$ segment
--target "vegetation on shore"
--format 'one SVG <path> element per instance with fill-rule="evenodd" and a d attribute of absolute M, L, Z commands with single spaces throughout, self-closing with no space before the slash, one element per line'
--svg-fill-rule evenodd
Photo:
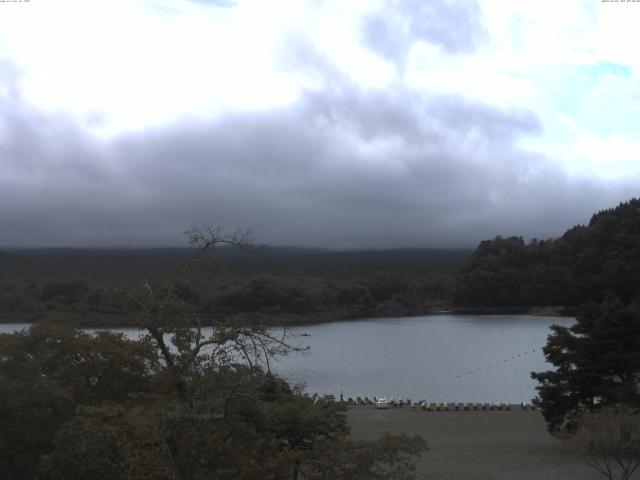
<path fill-rule="evenodd" d="M 534 239 L 527 243 L 520 237 L 499 238 L 483 241 L 459 271 L 453 283 L 451 295 L 454 304 L 484 306 L 517 307 L 557 305 L 572 309 L 589 302 L 603 302 L 607 296 L 613 295 L 626 304 L 637 302 L 640 282 L 640 200 L 633 199 L 612 209 L 604 210 L 593 215 L 587 226 L 576 226 L 568 230 L 560 237 L 543 241 Z"/>
<path fill-rule="evenodd" d="M 501 237 L 481 242 L 476 251 L 421 249 L 337 252 L 313 249 L 267 247 L 249 255 L 222 248 L 216 261 L 195 267 L 191 282 L 177 285 L 176 292 L 184 306 L 205 318 L 216 318 L 242 313 L 269 323 L 294 324 L 380 316 L 408 316 L 443 311 L 470 312 L 510 312 L 575 315 L 580 305 L 592 301 L 601 302 L 611 294 L 626 304 L 633 301 L 640 283 L 640 202 L 635 199 L 594 215 L 587 226 L 575 226 L 556 239 L 526 241 L 520 237 Z M 85 325 L 131 325 L 138 313 L 135 303 L 101 287 L 107 285 L 128 289 L 147 281 L 159 292 L 168 287 L 172 270 L 188 257 L 189 249 L 6 249 L 0 252 L 0 321 L 36 321 L 58 314 L 72 316 Z"/>
<path fill-rule="evenodd" d="M 567 276 L 559 279 L 569 279 L 582 287 L 584 291 L 570 290 L 565 294 L 582 303 L 576 317 L 576 323 L 570 327 L 554 326 L 543 350 L 547 360 L 555 368 L 542 372 L 533 372 L 532 377 L 538 381 L 539 404 L 550 433 L 566 438 L 585 456 L 588 464 L 609 480 L 630 478 L 640 465 L 640 315 L 640 200 L 632 200 L 617 207 L 594 215 L 588 227 L 576 227 L 565 234 L 560 245 L 550 247 L 550 251 L 567 249 L 565 255 Z M 547 261 L 554 256 L 546 256 Z"/>
<path fill-rule="evenodd" d="M 252 253 L 235 252 L 227 248 L 221 248 L 217 257 L 210 262 L 195 265 L 189 282 L 176 285 L 176 293 L 184 308 L 197 312 L 204 320 L 243 314 L 271 324 L 295 324 L 377 316 L 415 315 L 448 308 L 449 279 L 471 251 L 426 249 L 338 252 L 305 249 L 268 247 Z M 56 315 L 70 316 L 83 325 L 133 325 L 139 306 L 117 293 L 117 289 L 135 289 L 147 281 L 159 293 L 170 284 L 172 271 L 189 256 L 189 249 L 33 249 L 0 251 L 0 321 L 37 321 Z M 105 285 L 117 288 L 106 291 Z"/>
<path fill-rule="evenodd" d="M 412 459 L 426 449 L 426 442 L 418 436 L 389 436 L 373 441 L 349 441 L 344 409 L 339 405 L 325 406 L 271 373 L 268 359 L 295 349 L 285 337 L 275 337 L 262 325 L 238 318 L 233 321 L 218 321 L 210 335 L 203 334 L 201 319 L 186 307 L 179 291 L 193 263 L 218 245 L 227 244 L 242 248 L 248 246 L 246 236 L 227 236 L 216 229 L 192 229 L 189 237 L 196 248 L 165 289 L 157 291 L 147 282 L 138 290 L 114 290 L 138 307 L 137 326 L 147 333 L 139 340 L 127 340 L 123 335 L 106 331 L 90 335 L 67 323 L 43 321 L 24 331 L 0 335 L 0 478 L 15 480 L 144 480 L 243 480 L 414 479 Z"/>

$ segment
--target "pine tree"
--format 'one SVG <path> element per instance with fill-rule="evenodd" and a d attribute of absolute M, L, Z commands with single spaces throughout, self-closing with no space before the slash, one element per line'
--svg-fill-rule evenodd
<path fill-rule="evenodd" d="M 640 406 L 640 395 L 638 388 L 640 369 L 640 312 L 631 306 L 625 306 L 615 299 L 609 299 L 602 304 L 589 304 L 582 308 L 575 324 L 570 327 L 554 326 L 544 350 L 547 361 L 555 366 L 555 370 L 532 373 L 532 377 L 540 382 L 538 404 L 541 408 L 550 432 L 573 432 L 576 428 L 579 415 L 585 411 L 594 411 L 606 406 Z"/>

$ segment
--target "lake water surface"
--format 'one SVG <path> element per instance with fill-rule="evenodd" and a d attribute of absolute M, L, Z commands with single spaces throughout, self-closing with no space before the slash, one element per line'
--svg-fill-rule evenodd
<path fill-rule="evenodd" d="M 536 383 L 530 377 L 530 372 L 550 369 L 541 352 L 552 324 L 571 325 L 575 320 L 567 318 L 520 315 L 451 315 L 447 314 L 404 318 L 369 319 L 321 324 L 289 329 L 296 336 L 294 343 L 311 346 L 308 353 L 292 354 L 272 364 L 272 368 L 293 383 L 304 383 L 309 393 L 355 396 L 404 396 L 416 400 L 459 402 L 529 402 L 536 394 L 535 389 Z M 0 333 L 25 328 L 24 324 L 0 324 Z M 136 336 L 136 329 L 119 329 L 131 336 Z"/>

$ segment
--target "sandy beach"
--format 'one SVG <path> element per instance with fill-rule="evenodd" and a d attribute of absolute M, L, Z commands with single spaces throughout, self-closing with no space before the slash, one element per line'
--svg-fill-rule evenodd
<path fill-rule="evenodd" d="M 549 435 L 545 429 L 545 424 L 540 411 L 524 411 L 518 408 L 508 411 L 462 411 L 428 412 L 419 410 L 401 409 L 377 410 L 370 406 L 356 406 L 347 412 L 353 439 L 375 439 L 386 433 L 419 434 L 428 441 L 429 449 L 416 463 L 418 479 L 457 480 L 466 479 L 483 480 L 595 480 L 603 477 L 586 465 L 580 456 L 570 452 L 563 443 Z"/>

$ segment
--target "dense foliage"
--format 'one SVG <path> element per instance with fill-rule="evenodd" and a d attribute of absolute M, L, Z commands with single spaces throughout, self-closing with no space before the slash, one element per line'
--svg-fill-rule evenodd
<path fill-rule="evenodd" d="M 111 332 L 85 333 L 66 323 L 44 321 L 16 334 L 0 334 L 0 478 L 15 480 L 134 480 L 351 479 L 411 479 L 413 470 L 411 458 L 427 448 L 420 437 L 395 436 L 368 442 L 349 441 L 344 408 L 337 404 L 327 408 L 270 373 L 268 359 L 296 348 L 286 337 L 242 318 L 216 323 L 210 336 L 203 334 L 200 320 L 182 299 L 185 275 L 197 258 L 220 243 L 245 247 L 245 237 L 225 236 L 217 229 L 193 230 L 190 238 L 197 248 L 171 282 L 158 292 L 148 282 L 139 293 L 119 289 L 104 291 L 135 306 L 141 339 L 132 340 Z"/>
<path fill-rule="evenodd" d="M 503 251 L 520 252 L 514 256 L 522 259 L 519 279 L 511 287 L 514 301 L 524 301 L 523 293 L 541 288 L 531 273 L 542 267 L 559 269 L 558 277 L 550 276 L 557 281 L 557 302 L 572 305 L 581 304 L 574 325 L 570 327 L 554 326 L 544 349 L 546 359 L 556 368 L 551 371 L 533 373 L 532 377 L 538 381 L 539 402 L 551 433 L 572 433 L 580 428 L 580 420 L 586 412 L 596 412 L 604 408 L 628 407 L 632 409 L 640 406 L 640 200 L 632 200 L 617 207 L 594 215 L 588 227 L 574 227 L 558 240 L 539 248 L 540 243 L 524 246 L 521 241 L 511 240 L 511 247 Z M 531 254 L 539 249 L 542 253 L 538 259 L 531 261 Z M 509 256 L 503 252 L 497 255 L 501 260 Z M 506 241 L 501 241 L 489 244 L 493 247 Z M 479 263 L 486 263 L 486 255 Z M 473 277 L 473 272 L 468 272 L 468 278 Z"/>
<path fill-rule="evenodd" d="M 532 373 L 533 378 L 540 382 L 538 389 L 541 407 L 549 429 L 552 433 L 576 431 L 581 413 L 588 411 L 594 411 L 606 406 L 617 406 L 640 407 L 640 312 L 637 307 L 625 306 L 619 300 L 609 299 L 601 304 L 589 304 L 582 307 L 575 324 L 571 327 L 555 326 L 543 351 L 547 359 L 556 369 L 551 371 Z"/>
<path fill-rule="evenodd" d="M 410 455 L 423 451 L 423 440 L 406 437 L 389 437 L 377 442 L 351 442 L 346 439 L 347 425 L 340 406 L 326 409 L 293 389 L 283 381 L 256 368 L 230 364 L 222 365 L 204 361 L 191 371 L 185 391 L 179 395 L 150 341 L 131 341 L 115 333 L 84 334 L 70 326 L 44 323 L 14 335 L 0 334 L 0 478 L 13 479 L 184 479 L 292 479 L 296 468 L 307 473 L 306 478 L 376 478 L 377 472 L 390 468 L 394 476 L 411 473 Z M 375 462 L 358 464 L 360 477 L 334 473 L 354 468 L 353 457 L 368 458 L 373 455 Z M 345 456 L 344 464 L 336 459 Z"/>
<path fill-rule="evenodd" d="M 222 248 L 218 257 L 211 262 L 194 265 L 189 282 L 178 285 L 176 291 L 184 307 L 207 318 L 251 312 L 262 321 L 277 323 L 314 321 L 382 315 L 425 313 L 448 303 L 448 283 L 451 273 L 467 255 L 468 251 L 409 250 L 338 252 L 280 248 L 267 248 L 244 256 Z M 135 291 L 146 279 L 159 294 L 170 285 L 173 271 L 188 258 L 189 251 L 185 249 L 113 250 L 78 249 L 0 251 L 0 319 L 37 321 L 59 313 L 74 317 L 85 325 L 132 324 L 139 311 L 136 303 L 112 290 L 104 290 L 104 284 Z"/>
<path fill-rule="evenodd" d="M 606 296 L 612 294 L 626 304 L 638 298 L 640 281 L 640 200 L 633 199 L 614 208 L 602 211 L 594 215 L 587 226 L 575 226 L 556 239 L 543 241 L 533 240 L 527 244 L 521 237 L 499 238 L 482 242 L 462 268 L 454 283 L 453 294 L 454 302 L 460 305 L 507 306 L 560 305 L 573 307 L 592 301 L 602 302 Z"/>

